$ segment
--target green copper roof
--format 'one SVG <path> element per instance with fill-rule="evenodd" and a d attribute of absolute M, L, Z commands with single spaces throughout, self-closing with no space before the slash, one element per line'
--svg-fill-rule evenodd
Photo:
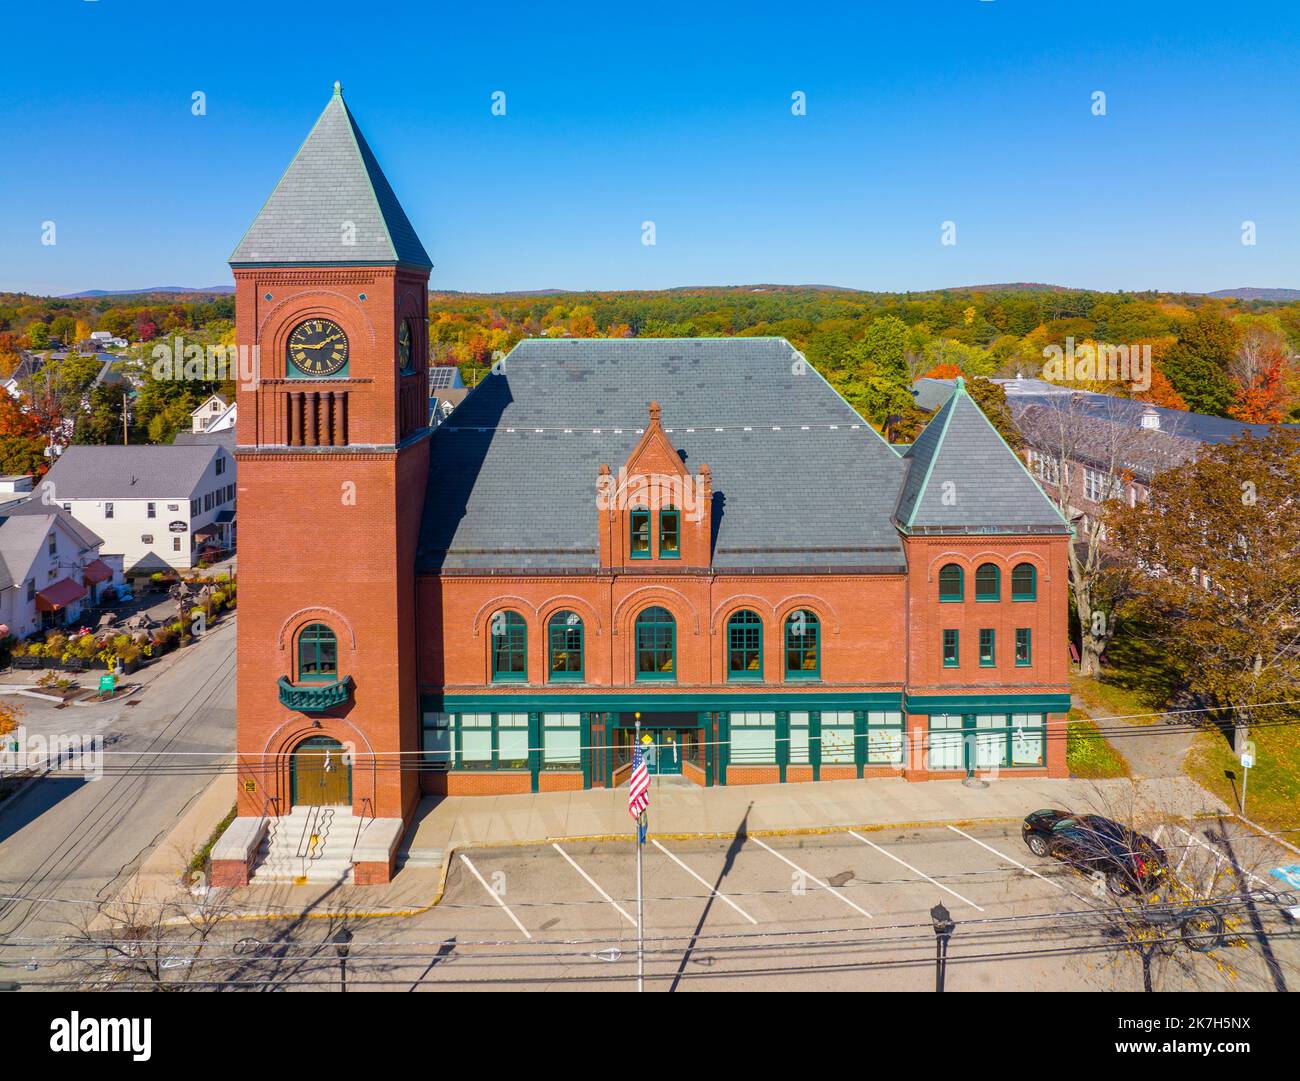
<path fill-rule="evenodd" d="M 902 457 L 909 465 L 896 512 L 896 521 L 905 532 L 972 533 L 1067 532 L 1069 528 L 1061 514 L 967 392 L 963 378 L 958 378 L 952 395 Z"/>
<path fill-rule="evenodd" d="M 333 96 L 271 195 L 230 258 L 231 265 L 389 264 L 400 263 L 429 268 L 431 261 L 343 99 L 340 85 L 336 83 Z"/>

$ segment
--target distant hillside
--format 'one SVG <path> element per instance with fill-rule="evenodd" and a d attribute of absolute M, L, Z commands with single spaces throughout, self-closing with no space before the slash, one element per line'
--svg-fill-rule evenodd
<path fill-rule="evenodd" d="M 1300 300 L 1300 289 L 1241 287 L 1243 288 L 1221 290 L 1205 294 L 1211 297 L 1220 298 L 1231 298 L 1245 300 L 1259 300 L 1285 302 Z"/>
<path fill-rule="evenodd" d="M 58 299 L 78 299 L 154 295 L 201 294 L 206 295 L 234 293 L 234 285 L 217 285 L 203 288 L 175 286 L 164 286 L 135 289 L 115 290 L 92 289 L 70 294 L 61 295 Z"/>

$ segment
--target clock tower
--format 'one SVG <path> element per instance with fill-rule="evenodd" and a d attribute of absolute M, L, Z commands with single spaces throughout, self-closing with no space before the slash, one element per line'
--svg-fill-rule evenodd
<path fill-rule="evenodd" d="M 431 262 L 335 83 L 333 96 L 230 259 L 236 285 L 237 339 L 241 354 L 238 399 L 239 596 L 237 702 L 238 818 L 213 852 L 214 883 L 229 886 L 246 881 L 260 850 L 273 852 L 285 815 L 303 819 L 302 835 L 320 839 L 332 863 L 347 858 L 358 882 L 387 882 L 398 840 L 418 801 L 414 560 L 428 470 L 427 295 Z"/>

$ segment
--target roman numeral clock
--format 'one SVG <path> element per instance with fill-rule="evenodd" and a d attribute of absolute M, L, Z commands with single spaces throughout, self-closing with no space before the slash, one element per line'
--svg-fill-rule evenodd
<path fill-rule="evenodd" d="M 292 372 L 307 378 L 328 378 L 344 373 L 348 363 L 349 345 L 346 334 L 335 322 L 323 319 L 309 319 L 296 326 L 289 335 L 287 347 L 288 361 Z"/>

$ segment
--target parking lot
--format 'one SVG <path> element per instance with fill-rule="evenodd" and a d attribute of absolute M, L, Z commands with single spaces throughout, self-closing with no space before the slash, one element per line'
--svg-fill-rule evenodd
<path fill-rule="evenodd" d="M 644 850 L 647 990 L 764 989 L 934 989 L 936 944 L 930 909 L 942 902 L 955 922 L 947 976 L 948 990 L 1141 990 L 1141 965 L 1104 933 L 1114 906 L 1090 880 L 1058 862 L 1029 854 L 1015 825 L 988 825 L 715 840 L 650 839 Z M 353 979 L 391 987 L 409 979 L 411 988 L 474 987 L 632 989 L 636 974 L 635 847 L 628 843 L 583 842 L 470 850 L 455 853 L 441 902 L 416 918 L 356 925 Z M 1190 955 L 1159 976 L 1166 986 L 1273 990 L 1280 969 L 1289 980 L 1297 957 L 1287 924 L 1275 903 L 1244 906 L 1229 945 L 1209 956 Z M 1224 859 L 1198 832 L 1170 827 L 1161 839 L 1173 863 Z M 1239 866 L 1250 868 L 1271 858 L 1262 839 L 1243 834 L 1233 837 Z M 1271 888 L 1265 877 L 1241 875 L 1255 890 Z"/>

